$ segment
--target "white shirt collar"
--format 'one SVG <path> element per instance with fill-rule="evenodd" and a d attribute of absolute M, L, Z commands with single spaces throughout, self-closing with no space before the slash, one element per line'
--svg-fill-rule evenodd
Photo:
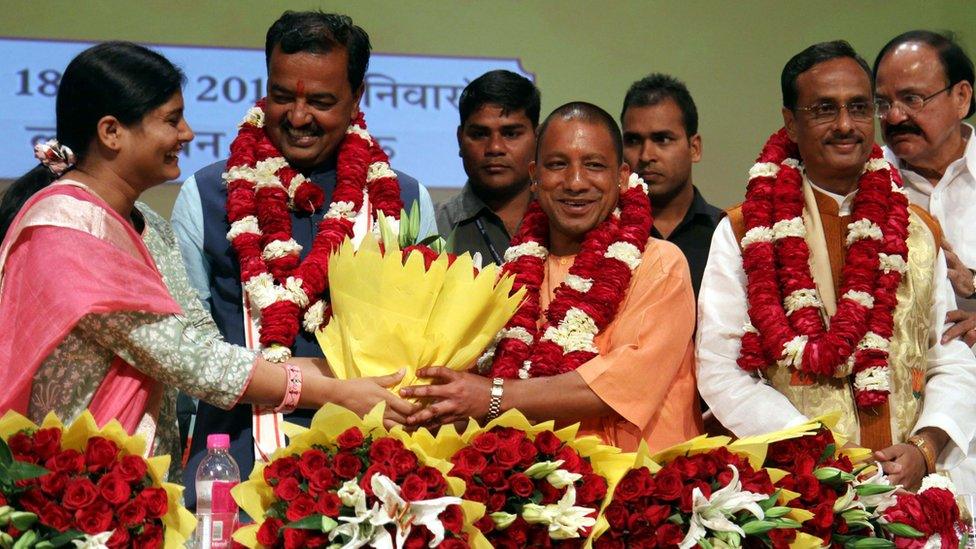
<path fill-rule="evenodd" d="M 804 169 L 803 174 L 804 180 L 810 184 L 814 189 L 828 196 L 836 201 L 838 205 L 838 215 L 843 216 L 850 215 L 853 207 L 853 202 L 854 198 L 857 193 L 857 189 L 846 195 L 838 194 L 825 189 L 814 182 L 809 178 Z"/>
<path fill-rule="evenodd" d="M 906 185 L 927 196 L 932 193 L 934 186 L 926 178 L 906 167 L 903 161 L 895 155 L 889 147 L 883 146 L 883 152 L 886 160 L 893 164 L 902 174 Z M 948 174 L 951 180 L 958 176 L 958 173 L 952 173 L 957 162 L 963 161 L 962 167 L 976 177 L 976 139 L 972 139 L 974 132 L 974 127 L 967 123 L 963 123 L 962 134 L 967 143 L 962 157 L 950 163 L 943 177 L 943 182 Z"/>

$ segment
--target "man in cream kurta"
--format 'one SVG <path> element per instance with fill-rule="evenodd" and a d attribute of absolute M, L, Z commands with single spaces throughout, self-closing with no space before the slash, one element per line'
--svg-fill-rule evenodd
<path fill-rule="evenodd" d="M 910 216 L 908 270 L 899 289 L 890 354 L 892 386 L 889 411 L 859 410 L 853 401 L 850 377 L 798 380 L 783 368 L 770 367 L 762 377 L 743 370 L 736 363 L 748 320 L 747 283 L 736 226 L 741 230 L 741 209 L 735 208 L 716 228 L 700 294 L 697 350 L 699 391 L 719 421 L 740 437 L 786 428 L 837 408 L 843 413 L 840 429 L 846 434 L 877 451 L 876 455 L 894 481 L 916 487 L 926 469 L 923 452 L 903 442 L 912 434 L 921 434 L 936 455 L 936 470 L 951 469 L 967 455 L 976 426 L 976 406 L 971 396 L 976 389 L 976 360 L 967 347 L 958 341 L 940 344 L 946 311 L 956 307 L 946 276 L 946 262 L 938 246 L 937 227 L 923 212 L 913 210 Z M 792 58 L 784 70 L 783 87 L 785 124 L 803 159 L 806 238 L 811 251 L 811 270 L 828 319 L 834 311 L 846 224 L 874 136 L 873 121 L 864 104 L 873 105 L 869 69 L 845 42 L 818 44 Z M 867 441 L 861 436 L 879 432 L 884 436 Z"/>

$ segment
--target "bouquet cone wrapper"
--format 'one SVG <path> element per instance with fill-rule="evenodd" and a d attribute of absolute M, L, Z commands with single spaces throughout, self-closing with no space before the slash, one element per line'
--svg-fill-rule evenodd
<path fill-rule="evenodd" d="M 348 239 L 330 259 L 329 270 L 332 319 L 316 336 L 336 378 L 349 379 L 393 374 L 404 368 L 407 372 L 403 380 L 390 390 L 417 383 L 416 371 L 420 368 L 435 365 L 461 370 L 469 368 L 513 315 L 522 301 L 524 291 L 512 292 L 513 278 L 499 278 L 499 267 L 490 264 L 475 275 L 474 262 L 468 254 L 461 255 L 449 266 L 447 256 L 442 254 L 425 270 L 423 258 L 419 253 L 411 253 L 404 262 L 401 251 L 390 245 L 385 254 L 371 234 L 363 240 L 357 251 Z"/>

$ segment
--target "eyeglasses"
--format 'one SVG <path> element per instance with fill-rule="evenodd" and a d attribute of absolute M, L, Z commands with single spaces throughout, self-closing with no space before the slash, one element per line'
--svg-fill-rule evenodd
<path fill-rule="evenodd" d="M 927 96 L 923 97 L 917 94 L 908 94 L 899 99 L 890 101 L 885 99 L 876 99 L 876 110 L 878 118 L 883 118 L 895 107 L 901 109 L 904 114 L 911 115 L 917 114 L 931 100 L 937 96 L 952 89 L 955 84 L 950 85 Z"/>
<path fill-rule="evenodd" d="M 794 110 L 807 112 L 815 123 L 820 124 L 832 122 L 837 119 L 841 110 L 846 110 L 849 116 L 853 119 L 859 121 L 864 121 L 871 120 L 875 115 L 875 105 L 869 101 L 863 100 L 858 100 L 840 104 L 829 102 L 823 102 L 805 107 L 798 107 Z"/>

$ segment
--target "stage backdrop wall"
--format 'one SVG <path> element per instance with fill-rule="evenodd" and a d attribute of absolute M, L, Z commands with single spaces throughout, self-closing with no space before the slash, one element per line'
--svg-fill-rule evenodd
<path fill-rule="evenodd" d="M 781 125 L 779 74 L 787 58 L 816 41 L 847 38 L 871 63 L 880 46 L 896 33 L 915 28 L 955 31 L 972 54 L 976 14 L 971 2 L 859 1 L 788 2 L 768 0 L 747 2 L 701 1 L 616 1 L 612 2 L 499 0 L 484 1 L 369 0 L 321 2 L 211 1 L 57 1 L 37 2 L 0 0 L 0 50 L 0 130 L 6 159 L 0 163 L 0 178 L 10 178 L 31 165 L 30 141 L 45 136 L 53 125 L 52 87 L 45 85 L 70 57 L 87 43 L 113 39 L 131 40 L 155 46 L 184 66 L 190 78 L 186 92 L 189 120 L 200 134 L 183 165 L 194 166 L 208 157 L 225 157 L 235 124 L 262 85 L 264 33 L 283 9 L 320 8 L 347 13 L 369 32 L 374 45 L 368 121 L 394 155 L 393 165 L 418 175 L 434 192 L 435 200 L 449 196 L 464 182 L 453 135 L 457 122 L 456 91 L 470 79 L 491 68 L 509 68 L 533 77 L 542 91 L 544 113 L 570 100 L 589 100 L 618 115 L 626 87 L 649 72 L 667 72 L 685 80 L 698 104 L 705 156 L 694 172 L 694 180 L 710 201 L 724 207 L 742 200 L 747 170 L 765 138 Z M 144 198 L 162 213 L 169 213 L 179 185 L 166 185 L 149 191 Z"/>

